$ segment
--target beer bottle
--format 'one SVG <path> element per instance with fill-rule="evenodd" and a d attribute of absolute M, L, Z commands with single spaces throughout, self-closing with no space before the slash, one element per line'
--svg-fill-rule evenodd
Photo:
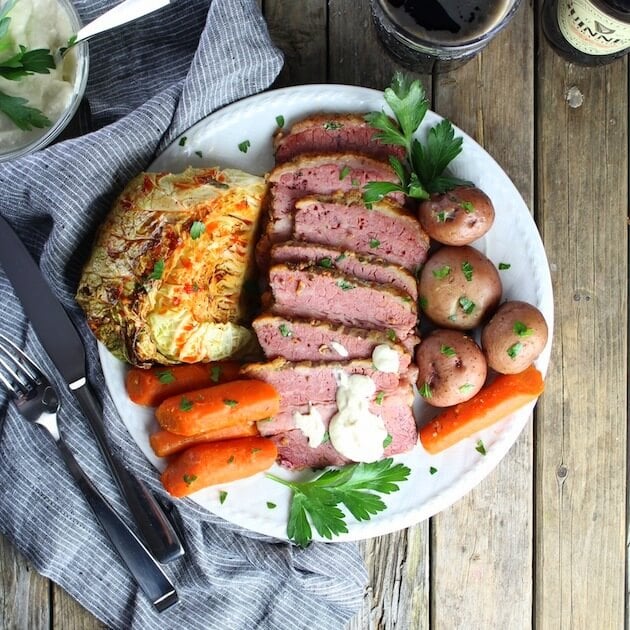
<path fill-rule="evenodd" d="M 542 24 L 544 33 L 551 44 L 560 55 L 573 63 L 592 66 L 605 64 L 630 52 L 630 0 L 544 0 L 542 15 Z"/>

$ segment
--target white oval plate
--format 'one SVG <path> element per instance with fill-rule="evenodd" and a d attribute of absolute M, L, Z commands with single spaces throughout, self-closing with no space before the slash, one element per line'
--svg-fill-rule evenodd
<path fill-rule="evenodd" d="M 387 109 L 381 92 L 364 88 L 339 85 L 308 85 L 267 92 L 230 105 L 199 122 L 184 134 L 186 140 L 183 146 L 177 141 L 167 148 L 151 166 L 151 170 L 178 172 L 190 165 L 233 167 L 261 175 L 273 168 L 272 135 L 277 129 L 276 117 L 283 116 L 286 128 L 301 118 L 316 112 L 363 112 Z M 392 532 L 417 523 L 446 508 L 464 495 L 492 471 L 515 441 L 526 424 L 533 404 L 501 422 L 435 456 L 429 456 L 419 443 L 411 452 L 394 458 L 411 468 L 411 475 L 398 492 L 384 498 L 388 508 L 368 521 L 358 522 L 348 516 L 348 533 L 335 538 L 336 541 L 362 539 Z M 503 299 L 519 299 L 536 305 L 544 315 L 551 331 L 553 327 L 553 297 L 548 263 L 538 231 L 525 203 L 505 172 L 480 146 L 464 133 L 455 129 L 463 138 L 463 150 L 450 167 L 454 175 L 472 181 L 489 195 L 495 205 L 496 219 L 490 233 L 473 244 L 496 263 L 510 263 L 510 269 L 500 272 L 503 283 Z M 260 474 L 244 480 L 206 489 L 194 494 L 191 498 L 213 513 L 251 530 L 285 539 L 290 495 L 288 489 Z M 122 419 L 134 439 L 150 461 L 161 471 L 166 462 L 154 456 L 147 437 L 157 427 L 151 410 L 134 404 L 126 396 L 124 385 L 125 366 L 101 346 L 99 350 L 106 382 Z M 552 336 L 536 364 L 545 374 L 549 361 Z M 442 118 L 429 111 L 420 131 L 421 136 Z M 418 396 L 416 415 L 421 419 L 432 415 Z M 272 472 L 286 478 L 299 477 L 275 465 Z M 478 439 L 483 440 L 486 456 L 475 449 Z M 222 505 L 218 500 L 221 489 L 229 494 Z M 244 153 L 238 146 L 248 140 L 250 148 Z M 267 501 L 278 506 L 270 510 Z M 322 539 L 314 532 L 314 540 Z"/>

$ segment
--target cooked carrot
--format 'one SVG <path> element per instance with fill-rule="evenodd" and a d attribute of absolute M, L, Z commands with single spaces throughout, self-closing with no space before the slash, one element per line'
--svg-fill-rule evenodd
<path fill-rule="evenodd" d="M 159 430 L 150 436 L 150 443 L 155 453 L 158 457 L 166 457 L 181 451 L 190 446 L 197 444 L 235 438 L 255 436 L 260 435 L 255 423 L 251 422 L 247 422 L 231 426 L 213 430 L 193 436 L 184 436 L 175 434 L 165 430 Z"/>
<path fill-rule="evenodd" d="M 187 449 L 171 461 L 161 476 L 162 485 L 174 497 L 183 497 L 208 486 L 225 483 L 247 477 L 263 471 L 272 466 L 277 456 L 277 447 L 271 439 L 259 437 L 250 437 L 196 445 Z"/>
<path fill-rule="evenodd" d="M 199 363 L 170 366 L 157 366 L 147 369 L 132 367 L 127 373 L 125 381 L 127 392 L 131 400 L 136 404 L 150 406 L 156 406 L 169 397 L 204 387 L 210 384 L 216 384 L 231 381 L 238 377 L 240 363 L 233 361 Z"/>
<path fill-rule="evenodd" d="M 156 419 L 162 428 L 179 435 L 189 436 L 238 424 L 249 421 L 257 421 L 277 414 L 280 406 L 280 395 L 272 385 L 260 380 L 237 380 L 171 397 L 162 402 L 156 410 Z"/>
<path fill-rule="evenodd" d="M 537 398 L 544 390 L 542 375 L 535 367 L 531 366 L 518 374 L 499 375 L 491 384 L 484 387 L 472 398 L 467 401 L 446 409 L 420 429 L 419 434 L 422 445 L 429 453 L 434 454 L 443 450 L 502 419 Z"/>

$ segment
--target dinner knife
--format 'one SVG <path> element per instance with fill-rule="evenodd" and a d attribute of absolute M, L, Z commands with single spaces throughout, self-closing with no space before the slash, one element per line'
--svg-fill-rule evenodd
<path fill-rule="evenodd" d="M 129 507 L 141 538 L 155 558 L 162 563 L 170 562 L 184 555 L 184 548 L 172 525 L 154 496 L 142 481 L 134 477 L 110 452 L 104 428 L 102 410 L 86 378 L 86 360 L 83 342 L 68 315 L 46 282 L 38 266 L 22 242 L 6 220 L 0 215 L 0 263 L 11 283 L 40 342 L 81 407 L 96 438 L 102 454 Z"/>

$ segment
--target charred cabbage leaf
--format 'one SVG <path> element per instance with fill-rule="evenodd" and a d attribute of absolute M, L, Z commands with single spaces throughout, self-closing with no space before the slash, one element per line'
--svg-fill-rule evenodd
<path fill-rule="evenodd" d="M 117 357 L 139 366 L 215 360 L 238 355 L 251 345 L 254 336 L 249 328 L 244 288 L 251 273 L 254 239 L 265 189 L 264 179 L 234 169 L 190 168 L 181 174 L 143 173 L 132 180 L 119 197 L 99 232 L 90 258 L 84 269 L 76 299 L 85 312 L 90 327 L 98 339 Z"/>

